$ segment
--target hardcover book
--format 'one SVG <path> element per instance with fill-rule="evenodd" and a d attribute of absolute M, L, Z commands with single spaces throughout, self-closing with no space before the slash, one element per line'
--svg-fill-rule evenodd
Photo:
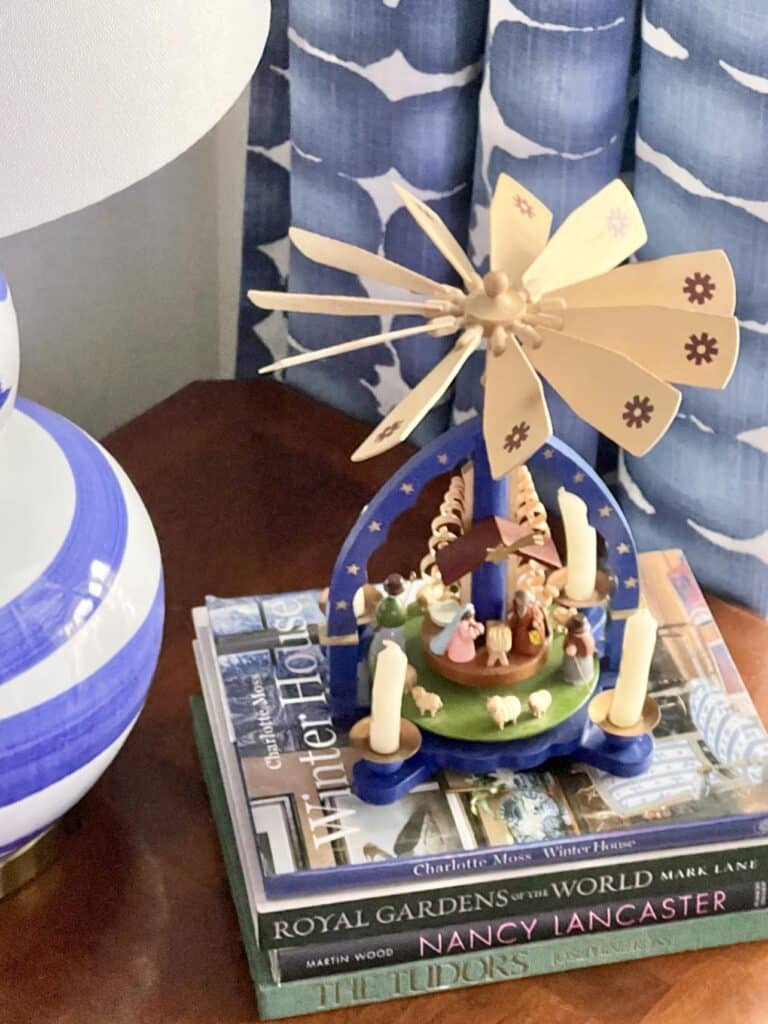
<path fill-rule="evenodd" d="M 359 755 L 327 712 L 327 667 L 320 640 L 323 617 L 317 591 L 237 598 L 209 598 L 195 621 L 212 638 L 215 682 L 204 689 L 211 722 L 235 768 L 232 784 L 247 815 L 248 839 L 267 898 L 390 883 L 441 880 L 467 873 L 529 869 L 705 844 L 757 840 L 768 831 L 768 738 L 685 558 L 678 550 L 641 555 L 642 590 L 659 627 L 649 690 L 661 708 L 652 767 L 640 777 L 621 779 L 582 764 L 550 764 L 545 769 L 478 776 L 445 771 L 389 807 L 374 806 L 358 800 L 350 790 L 351 767 Z"/>
<path fill-rule="evenodd" d="M 222 778 L 222 766 L 214 745 L 207 713 L 199 696 L 190 699 L 195 737 L 242 935 L 243 942 L 262 1020 L 272 1019 L 445 990 L 641 958 L 768 938 L 768 915 L 763 909 L 724 913 L 712 920 L 708 913 L 657 925 L 638 924 L 633 930 L 601 935 L 579 934 L 533 942 L 522 947 L 513 946 L 442 956 L 428 961 L 366 965 L 364 969 L 315 977 L 307 976 L 281 984 L 273 976 L 269 955 L 259 948 L 253 900 L 247 884 L 229 801 Z M 753 892 L 760 903 L 764 902 L 764 892 L 758 885 Z"/>

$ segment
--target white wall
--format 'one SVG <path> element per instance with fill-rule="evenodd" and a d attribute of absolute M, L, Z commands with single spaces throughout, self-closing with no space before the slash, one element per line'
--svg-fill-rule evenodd
<path fill-rule="evenodd" d="M 147 179 L 98 205 L 0 241 L 0 265 L 10 284 L 19 319 L 22 358 L 21 393 L 67 415 L 98 437 L 193 380 L 233 374 L 235 354 L 247 118 L 247 92 L 222 121 L 192 149 Z"/>

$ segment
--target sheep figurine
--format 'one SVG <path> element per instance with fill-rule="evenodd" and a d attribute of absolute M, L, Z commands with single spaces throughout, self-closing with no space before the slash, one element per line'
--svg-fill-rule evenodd
<path fill-rule="evenodd" d="M 541 689 L 531 693 L 528 699 L 528 706 L 533 717 L 538 718 L 544 715 L 549 708 L 552 702 L 552 697 L 551 692 L 545 689 Z"/>
<path fill-rule="evenodd" d="M 411 687 L 411 695 L 421 715 L 429 714 L 433 718 L 443 707 L 443 701 L 437 693 L 428 691 L 421 685 Z"/>
<path fill-rule="evenodd" d="M 488 698 L 486 702 L 486 708 L 491 718 L 501 731 L 508 723 L 515 724 L 522 711 L 522 705 L 519 699 L 515 695 L 505 696 L 494 695 Z"/>

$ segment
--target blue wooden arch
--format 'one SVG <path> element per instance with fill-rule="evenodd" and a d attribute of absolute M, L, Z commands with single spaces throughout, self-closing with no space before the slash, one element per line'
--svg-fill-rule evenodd
<path fill-rule="evenodd" d="M 364 699 L 358 693 L 359 645 L 356 640 L 358 629 L 353 607 L 354 593 L 368 579 L 367 568 L 370 557 L 386 540 L 390 526 L 401 513 L 414 504 L 421 490 L 434 478 L 449 471 L 473 456 L 482 437 L 480 417 L 476 416 L 441 435 L 412 456 L 389 480 L 362 511 L 340 550 L 332 573 L 329 591 L 327 631 L 330 642 L 328 649 L 331 711 L 340 719 L 357 717 L 364 709 Z M 617 501 L 592 467 L 564 442 L 552 436 L 527 462 L 531 471 L 546 469 L 567 488 L 585 500 L 590 523 L 604 539 L 608 569 L 616 581 L 610 604 L 611 616 L 607 632 L 607 652 L 610 668 L 617 668 L 626 615 L 638 607 L 640 590 L 636 547 L 629 526 Z"/>

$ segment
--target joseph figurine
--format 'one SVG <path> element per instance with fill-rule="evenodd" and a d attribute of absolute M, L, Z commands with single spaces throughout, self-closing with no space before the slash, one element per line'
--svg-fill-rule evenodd
<path fill-rule="evenodd" d="M 529 591 L 519 590 L 514 593 L 512 606 L 506 619 L 512 631 L 512 649 L 515 654 L 525 657 L 531 657 L 538 654 L 547 641 L 548 627 L 545 614 L 542 607 Z"/>

